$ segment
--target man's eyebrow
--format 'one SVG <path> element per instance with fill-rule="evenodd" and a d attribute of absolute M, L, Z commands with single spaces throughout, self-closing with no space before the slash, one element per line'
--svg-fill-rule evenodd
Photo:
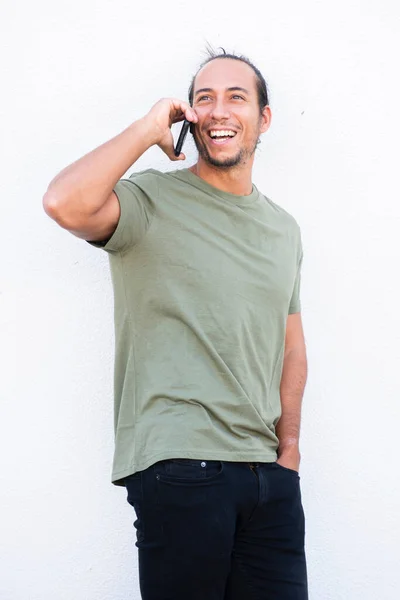
<path fill-rule="evenodd" d="M 235 86 L 233 87 L 227 88 L 228 91 L 241 91 L 245 93 L 245 94 L 249 94 L 250 92 L 246 89 L 242 87 Z"/>
<path fill-rule="evenodd" d="M 249 91 L 246 89 L 238 86 L 235 86 L 227 88 L 227 91 L 241 91 L 248 95 L 249 95 Z M 212 88 L 202 88 L 198 90 L 195 93 L 196 97 L 199 93 L 206 92 L 211 92 L 213 91 Z"/>
<path fill-rule="evenodd" d="M 213 90 L 210 88 L 202 88 L 198 90 L 195 92 L 195 96 L 196 95 L 203 92 L 210 92 Z"/>

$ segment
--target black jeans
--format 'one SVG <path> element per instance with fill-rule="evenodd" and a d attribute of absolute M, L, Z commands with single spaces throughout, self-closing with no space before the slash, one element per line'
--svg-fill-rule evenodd
<path fill-rule="evenodd" d="M 298 473 L 274 463 L 248 463 L 173 459 L 159 462 L 125 479 L 129 502 L 136 511 L 137 546 L 139 550 L 139 571 L 140 587 L 143 600 L 308 600 L 307 579 L 304 545 L 304 514 L 301 500 L 300 483 Z"/>

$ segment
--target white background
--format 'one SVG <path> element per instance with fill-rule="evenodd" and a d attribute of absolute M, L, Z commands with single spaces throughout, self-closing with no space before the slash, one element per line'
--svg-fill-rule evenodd
<path fill-rule="evenodd" d="M 133 509 L 126 503 L 126 490 L 110 485 L 113 446 L 112 383 L 114 350 L 112 290 L 106 255 L 58 227 L 42 210 L 42 197 L 49 182 L 60 169 L 116 134 L 145 113 L 161 96 L 185 97 L 190 78 L 203 58 L 206 41 L 249 56 L 266 76 L 271 92 L 273 122 L 257 153 L 253 179 L 260 190 L 295 216 L 302 229 L 304 252 L 302 288 L 303 316 L 309 359 L 309 378 L 304 399 L 302 431 L 302 491 L 306 515 L 310 600 L 397 600 L 399 593 L 400 492 L 398 470 L 400 328 L 399 299 L 399 60 L 400 9 L 397 1 L 295 1 L 168 3 L 95 0 L 9 2 L 1 7 L 1 230 L 0 247 L 1 425 L 0 596 L 2 600 L 139 600 Z M 134 168 L 175 168 L 157 147 L 150 149 Z M 185 147 L 189 167 L 196 157 L 192 140 Z"/>

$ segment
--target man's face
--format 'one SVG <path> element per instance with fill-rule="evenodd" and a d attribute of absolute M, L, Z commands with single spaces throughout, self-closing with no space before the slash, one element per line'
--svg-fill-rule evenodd
<path fill-rule="evenodd" d="M 264 132 L 269 126 L 270 114 L 268 107 L 260 114 L 256 84 L 256 77 L 253 69 L 243 62 L 231 59 L 215 59 L 203 67 L 196 77 L 194 86 L 193 105 L 199 119 L 193 131 L 195 143 L 200 156 L 207 164 L 224 169 L 246 164 L 254 153 L 260 133 Z"/>

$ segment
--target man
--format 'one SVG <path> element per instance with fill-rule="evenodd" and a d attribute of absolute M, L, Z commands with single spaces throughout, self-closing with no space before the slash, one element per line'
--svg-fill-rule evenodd
<path fill-rule="evenodd" d="M 299 226 L 288 213 L 261 194 L 252 183 L 252 167 L 259 136 L 270 127 L 271 116 L 265 79 L 247 58 L 224 54 L 212 54 L 195 75 L 189 94 L 189 103 L 176 99 L 162 99 L 144 116 L 117 136 L 68 167 L 52 181 L 43 201 L 46 212 L 71 233 L 108 252 L 115 297 L 115 451 L 112 482 L 127 487 L 129 503 L 135 508 L 141 593 L 144 600 L 307 600 L 307 582 L 304 546 L 304 521 L 298 472 L 300 413 L 307 368 L 299 295 L 302 250 Z M 173 160 L 185 160 L 184 153 L 175 158 L 171 125 L 187 118 L 200 156 L 192 167 L 164 173 L 151 169 L 120 180 L 124 173 L 151 146 L 156 144 Z"/>

